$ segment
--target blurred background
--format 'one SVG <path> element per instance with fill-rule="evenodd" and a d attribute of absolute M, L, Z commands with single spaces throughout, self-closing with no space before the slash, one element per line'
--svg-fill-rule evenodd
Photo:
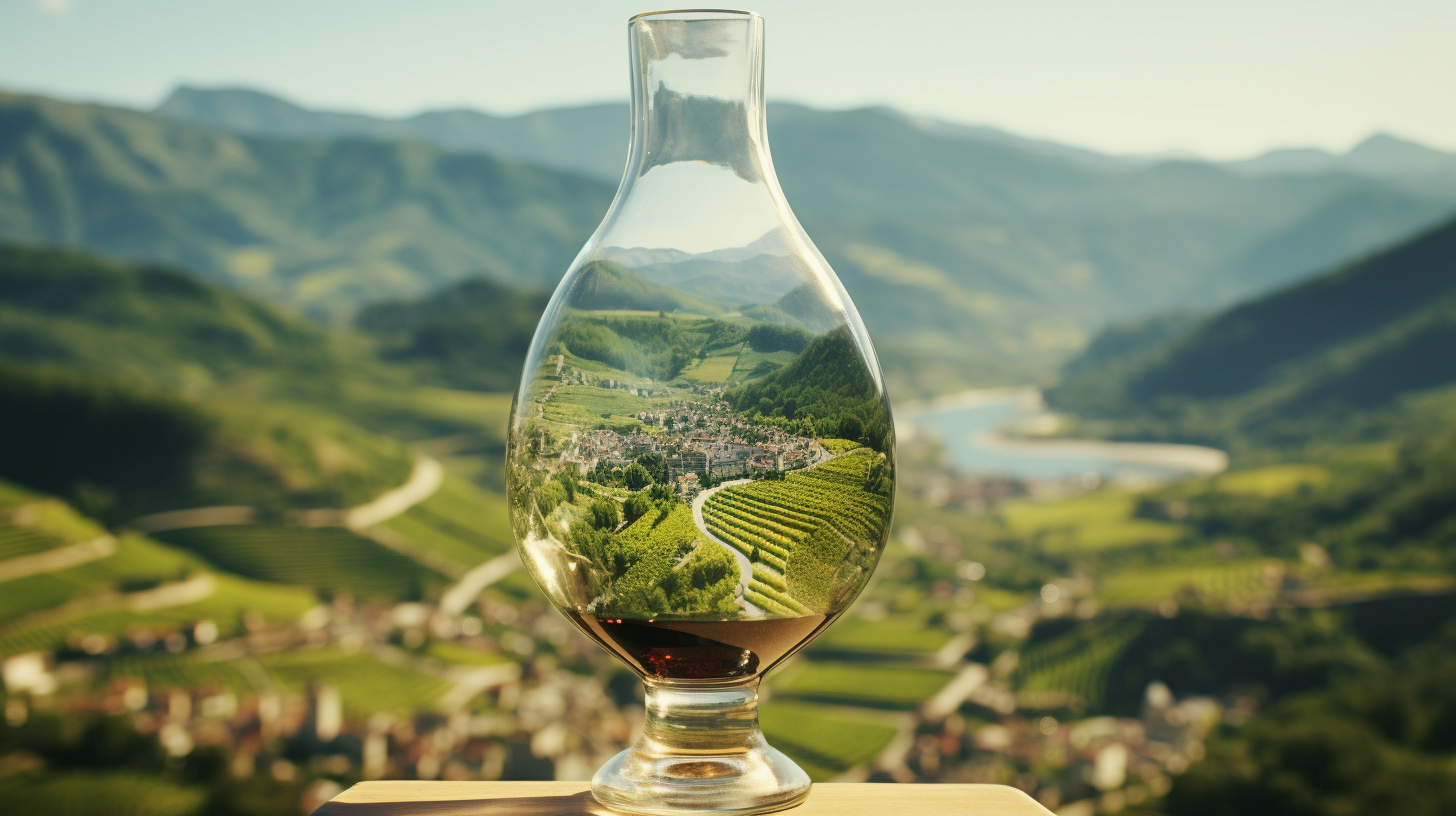
<path fill-rule="evenodd" d="M 1063 816 L 1456 813 L 1456 104 L 1456 6 L 1446 2 L 1045 3 L 765 3 L 770 139 L 787 198 L 856 301 L 887 366 L 903 468 L 894 535 L 872 586 L 844 618 L 767 684 L 764 730 L 817 780 L 1011 783 Z M 525 349 L 550 290 L 606 210 L 626 158 L 626 17 L 647 8 L 611 1 L 556 4 L 3 0 L 0 14 L 0 796 L 13 814 L 302 814 L 358 779 L 585 779 L 641 727 L 640 684 L 550 610 L 515 558 L 502 495 L 503 428 Z"/>

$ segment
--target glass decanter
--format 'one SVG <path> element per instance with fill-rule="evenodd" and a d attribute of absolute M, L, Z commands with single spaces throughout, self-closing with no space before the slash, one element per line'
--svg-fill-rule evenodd
<path fill-rule="evenodd" d="M 627 169 L 610 210 L 563 277 L 536 330 L 512 412 L 506 460 L 511 519 L 522 560 L 550 600 L 587 635 L 629 666 L 646 684 L 646 726 L 641 742 L 604 764 L 592 781 L 593 796 L 610 808 L 644 814 L 765 812 L 791 806 L 808 795 L 810 777 L 763 738 L 757 717 L 759 679 L 817 635 L 855 599 L 877 564 L 890 526 L 895 480 L 893 423 L 878 363 L 862 321 L 834 273 L 800 226 L 781 193 L 769 155 L 763 97 L 763 19 L 750 12 L 707 10 L 651 13 L 630 18 L 632 125 Z"/>

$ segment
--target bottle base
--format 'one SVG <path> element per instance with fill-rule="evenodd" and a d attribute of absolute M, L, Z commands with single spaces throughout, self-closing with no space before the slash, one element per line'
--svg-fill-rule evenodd
<path fill-rule="evenodd" d="M 809 794 L 812 780 L 792 760 L 762 741 L 749 751 L 731 754 L 652 756 L 635 746 L 613 757 L 597 771 L 590 786 L 595 800 L 616 811 L 644 816 L 677 816 L 681 814 L 761 814 L 785 809 L 801 803 Z"/>

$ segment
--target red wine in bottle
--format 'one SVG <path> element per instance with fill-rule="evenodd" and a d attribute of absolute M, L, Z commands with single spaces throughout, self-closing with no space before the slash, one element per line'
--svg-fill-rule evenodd
<path fill-rule="evenodd" d="M 768 671 L 827 625 L 829 618 L 822 615 L 791 618 L 707 621 L 641 620 L 606 618 L 580 613 L 569 615 L 591 638 L 650 678 L 704 681 L 726 681 L 752 677 Z"/>

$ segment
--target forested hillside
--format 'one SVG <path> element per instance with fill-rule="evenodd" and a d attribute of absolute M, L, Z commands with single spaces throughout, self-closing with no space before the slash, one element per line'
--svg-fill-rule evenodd
<path fill-rule="evenodd" d="M 989 129 L 937 126 L 885 109 L 834 112 L 776 103 L 769 119 L 777 164 L 789 202 L 856 300 L 900 387 L 934 394 L 970 384 L 1049 379 L 1055 367 L 1105 324 L 1179 306 L 1203 310 L 1299 277 L 1349 253 L 1365 251 L 1451 211 L 1456 193 L 1409 184 L 1404 177 L 1360 175 L 1333 170 L 1292 174 L 1232 172 L 1213 164 L 1120 159 L 1024 139 Z M 605 210 L 620 166 L 625 119 L 611 105 L 502 117 L 457 110 L 396 121 L 306 110 L 260 93 L 183 91 L 154 115 L 6 96 L 11 176 L 9 238 L 76 245 L 128 257 L 177 263 L 320 315 L 347 316 L 366 302 L 419 296 L 467 275 L 549 289 Z M 694 293 L 771 302 L 778 292 L 748 293 L 726 281 L 740 265 L 695 259 Z M 125 230 L 93 207 L 93 188 L 128 204 Z M 587 178 L 459 151 L 480 151 L 594 175 Z M 235 130 L 229 136 L 179 119 Z"/>
<path fill-rule="evenodd" d="M 1067 380 L 1050 393 L 1057 406 L 1086 415 L 1118 418 L 1118 433 L 1224 441 L 1244 432 L 1267 439 L 1308 437 L 1310 430 L 1337 431 L 1336 425 L 1359 413 L 1395 406 L 1406 395 L 1456 384 L 1456 247 L 1455 220 L 1354 263 L 1209 318 L 1170 343 L 1167 332 L 1122 330 L 1094 343 L 1087 358 L 1070 366 Z"/>
<path fill-rule="evenodd" d="M 393 296 L 422 294 L 470 275 L 542 286 L 552 285 L 599 220 L 611 197 L 610 184 L 480 154 L 456 154 L 420 142 L 387 142 L 350 138 L 295 140 L 233 135 L 143 113 L 0 92 L 0 239 L 82 248 L 127 258 L 168 263 L 201 272 L 218 281 L 322 316 L 350 315 L 361 303 Z"/>

